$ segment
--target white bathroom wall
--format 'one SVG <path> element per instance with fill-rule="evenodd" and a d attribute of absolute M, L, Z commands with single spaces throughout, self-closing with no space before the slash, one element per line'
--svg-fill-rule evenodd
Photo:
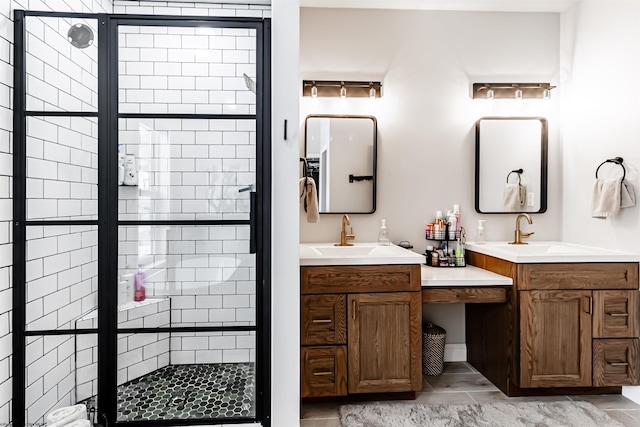
<path fill-rule="evenodd" d="M 551 240 L 560 238 L 560 178 L 558 97 L 561 88 L 553 89 L 551 101 L 473 100 L 470 96 L 470 85 L 475 82 L 557 82 L 559 70 L 560 14 L 551 13 L 434 12 L 428 11 L 367 10 L 301 8 L 300 79 L 321 80 L 382 80 L 383 96 L 377 99 L 334 99 L 305 97 L 300 99 L 301 127 L 307 114 L 373 114 L 378 120 L 378 170 L 377 210 L 373 215 L 350 215 L 356 242 L 376 241 L 381 219 L 385 218 L 392 241 L 410 240 L 416 252 L 423 253 L 428 243 L 424 237 L 425 223 L 433 221 L 437 210 L 447 211 L 456 203 L 460 205 L 463 225 L 468 240 L 474 240 L 477 219 L 486 219 L 486 240 L 507 240 L 513 237 L 515 215 L 479 215 L 474 210 L 474 175 L 475 121 L 483 116 L 546 116 L 549 121 L 549 188 L 547 213 L 533 216 L 533 225 L 525 229 L 535 231 L 535 240 Z M 427 306 L 424 311 L 424 318 L 446 328 L 448 344 L 464 344 L 464 304 L 443 307 Z M 309 224 L 301 217 L 301 242 L 327 242 L 339 240 L 341 215 L 322 215 L 318 224 Z M 305 146 L 303 129 L 300 136 L 300 146 Z"/>
<path fill-rule="evenodd" d="M 635 82 L 640 72 L 640 53 L 635 42 L 640 36 L 640 4 L 632 1 L 589 1 L 581 3 L 563 15 L 563 43 L 562 70 L 569 92 L 563 102 L 563 173 L 564 203 L 562 238 L 567 241 L 632 252 L 640 254 L 640 207 L 624 209 L 617 215 L 609 219 L 595 219 L 591 217 L 592 190 L 597 166 L 605 160 L 617 156 L 623 157 L 627 172 L 626 180 L 634 184 L 638 195 L 640 188 L 640 152 L 637 147 L 640 136 L 640 123 L 637 118 L 640 89 Z M 619 176 L 622 171 L 618 166 L 606 165 L 600 169 L 599 176 Z"/>
<path fill-rule="evenodd" d="M 225 4 L 224 2 L 212 3 L 158 1 L 145 1 L 113 0 L 113 13 L 139 14 L 160 15 L 210 16 L 220 17 L 227 16 L 248 17 L 269 18 L 271 13 L 271 6 L 265 5 L 259 5 Z"/>
<path fill-rule="evenodd" d="M 592 190 L 597 166 L 606 159 L 618 156 L 623 157 L 628 181 L 633 184 L 638 196 L 640 159 L 638 144 L 640 137 L 640 123 L 637 118 L 640 89 L 635 82 L 640 72 L 640 55 L 636 42 L 640 37 L 640 6 L 638 2 L 619 0 L 594 0 L 579 3 L 562 15 L 562 42 L 561 55 L 562 77 L 561 84 L 567 88 L 562 102 L 563 192 L 562 240 L 640 254 L 640 206 L 624 209 L 610 219 L 595 219 L 591 217 Z M 618 176 L 622 169 L 606 164 L 600 169 L 599 176 Z M 623 394 L 640 403 L 640 387 L 623 387 Z"/>

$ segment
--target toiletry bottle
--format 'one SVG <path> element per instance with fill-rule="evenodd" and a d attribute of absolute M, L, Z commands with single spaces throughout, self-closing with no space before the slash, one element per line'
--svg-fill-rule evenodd
<path fill-rule="evenodd" d="M 484 244 L 485 242 L 485 236 L 484 227 L 483 225 L 486 220 L 479 220 L 478 223 L 478 227 L 476 231 L 476 244 Z"/>
<path fill-rule="evenodd" d="M 138 184 L 138 175 L 136 165 L 136 160 L 134 155 L 125 155 L 124 164 L 124 173 L 123 184 L 125 185 L 134 186 Z"/>
<path fill-rule="evenodd" d="M 123 274 L 120 275 L 120 284 L 124 289 L 124 293 L 126 293 L 125 302 L 129 302 L 134 300 L 134 274 L 129 270 L 129 266 L 127 265 Z"/>
<path fill-rule="evenodd" d="M 456 266 L 463 266 L 465 265 L 464 258 L 464 250 L 463 246 L 461 242 L 461 238 L 459 237 L 458 236 L 456 250 L 455 249 Z"/>
<path fill-rule="evenodd" d="M 455 240 L 457 235 L 456 231 L 457 227 L 457 219 L 455 215 L 451 214 L 449 217 L 449 224 L 448 228 L 449 236 L 449 240 Z"/>
<path fill-rule="evenodd" d="M 378 236 L 378 244 L 383 246 L 387 246 L 390 245 L 390 241 L 387 228 L 386 225 L 386 220 L 382 218 L 381 225 Z"/>
<path fill-rule="evenodd" d="M 143 266 L 139 265 L 138 271 L 135 275 L 134 284 L 134 301 L 139 302 L 144 301 L 146 296 L 145 281 L 145 275 L 141 267 Z"/>
<path fill-rule="evenodd" d="M 124 156 L 125 156 L 122 149 L 121 151 L 122 144 L 118 145 L 118 185 L 120 186 L 124 184 L 124 173 L 125 175 L 124 168 Z"/>
<path fill-rule="evenodd" d="M 460 211 L 459 204 L 454 204 L 453 207 L 453 214 L 456 218 L 456 230 L 457 235 L 460 235 L 461 224 L 460 219 L 461 221 L 461 216 Z"/>

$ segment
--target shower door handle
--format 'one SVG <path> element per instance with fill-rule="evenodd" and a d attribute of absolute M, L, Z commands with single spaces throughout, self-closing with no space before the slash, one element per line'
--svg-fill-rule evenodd
<path fill-rule="evenodd" d="M 249 253 L 257 253 L 256 246 L 256 235 L 257 231 L 256 222 L 256 192 L 251 190 L 250 195 L 250 232 Z"/>

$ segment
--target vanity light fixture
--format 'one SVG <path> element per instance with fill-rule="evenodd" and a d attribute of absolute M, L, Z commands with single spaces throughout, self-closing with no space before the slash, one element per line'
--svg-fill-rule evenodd
<path fill-rule="evenodd" d="M 303 80 L 302 96 L 319 97 L 327 97 L 356 98 L 360 97 L 375 98 L 379 98 L 383 95 L 381 94 L 382 84 L 378 81 L 332 81 L 310 80 Z"/>
<path fill-rule="evenodd" d="M 473 83 L 472 88 L 473 88 L 472 99 L 514 99 L 518 100 L 525 99 L 550 99 L 552 89 L 556 87 L 548 83 Z"/>

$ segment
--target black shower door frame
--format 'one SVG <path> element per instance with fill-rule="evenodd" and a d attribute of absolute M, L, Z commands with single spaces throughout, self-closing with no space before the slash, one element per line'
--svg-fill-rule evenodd
<path fill-rule="evenodd" d="M 69 13 L 14 10 L 14 59 L 13 208 L 13 316 L 12 425 L 25 425 L 26 356 L 25 345 L 27 337 L 98 334 L 98 414 L 103 426 L 128 425 L 143 427 L 258 423 L 270 427 L 271 387 L 271 116 L 271 26 L 270 19 L 233 17 L 206 17 Z M 251 326 L 210 326 L 139 328 L 117 328 L 117 287 L 109 285 L 117 282 L 118 226 L 146 226 L 148 225 L 188 226 L 245 225 L 251 228 L 251 251 L 256 257 L 256 324 Z M 127 118 L 158 119 L 256 120 L 256 183 L 251 195 L 251 212 L 249 220 L 119 220 L 117 175 L 118 120 Z M 117 334 L 152 333 L 222 332 L 248 332 L 256 333 L 256 417 L 236 418 L 117 421 Z M 209 114 L 170 114 L 118 113 L 118 26 L 142 26 L 247 28 L 256 30 L 256 115 Z M 98 329 L 76 329 L 26 330 L 26 231 L 28 226 L 58 226 L 89 225 L 98 227 Z M 58 117 L 92 117 L 98 119 L 98 220 L 26 220 L 26 123 L 29 116 Z M 91 19 L 98 20 L 98 112 L 27 111 L 26 106 L 26 33 L 25 20 L 27 16 Z"/>

